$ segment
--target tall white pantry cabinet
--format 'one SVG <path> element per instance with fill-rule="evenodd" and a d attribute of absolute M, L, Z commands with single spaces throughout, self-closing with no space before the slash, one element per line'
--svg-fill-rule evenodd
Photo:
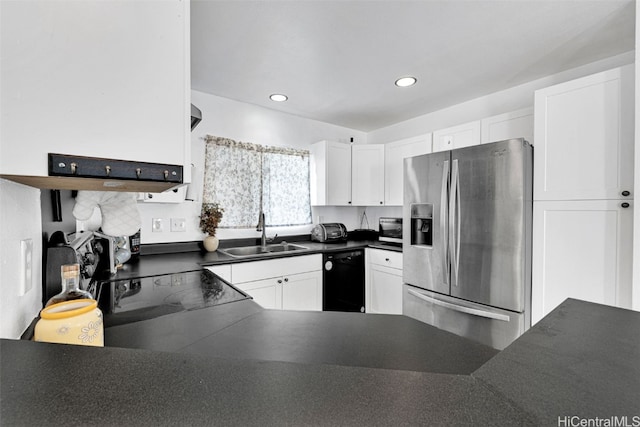
<path fill-rule="evenodd" d="M 571 297 L 631 309 L 632 285 L 633 167 L 634 121 L 634 69 L 629 65 L 535 91 L 535 112 L 533 261 L 532 322 L 536 323 L 565 299 Z"/>

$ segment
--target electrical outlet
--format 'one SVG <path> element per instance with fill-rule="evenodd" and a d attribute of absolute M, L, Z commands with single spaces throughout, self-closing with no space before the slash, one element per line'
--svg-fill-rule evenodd
<path fill-rule="evenodd" d="M 20 282 L 18 292 L 18 296 L 22 296 L 31 290 L 33 282 L 33 239 L 25 239 L 20 242 L 21 248 L 21 267 Z"/>
<path fill-rule="evenodd" d="M 152 232 L 162 232 L 163 230 L 163 222 L 161 218 L 153 218 L 152 221 Z"/>
<path fill-rule="evenodd" d="M 186 222 L 185 218 L 171 218 L 170 229 L 171 227 L 171 232 L 185 232 L 186 230 Z"/>

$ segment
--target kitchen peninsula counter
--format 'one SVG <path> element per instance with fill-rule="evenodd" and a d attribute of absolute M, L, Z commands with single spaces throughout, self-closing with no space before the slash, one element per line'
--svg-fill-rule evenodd
<path fill-rule="evenodd" d="M 7 340 L 0 341 L 0 422 L 4 425 L 213 425 L 558 425 L 558 417 L 600 418 L 625 417 L 630 426 L 640 419 L 640 313 L 574 300 L 567 300 L 512 344 L 470 375 L 459 375 L 318 363 L 299 363 L 214 357 L 207 355 L 118 348 L 96 348 Z"/>
<path fill-rule="evenodd" d="M 340 312 L 265 310 L 250 299 L 203 309 L 179 312 L 152 319 L 105 328 L 105 346 L 185 353 L 226 358 L 289 362 L 304 364 L 327 364 L 435 373 L 470 374 L 498 353 L 495 349 L 439 329 L 405 316 Z"/>

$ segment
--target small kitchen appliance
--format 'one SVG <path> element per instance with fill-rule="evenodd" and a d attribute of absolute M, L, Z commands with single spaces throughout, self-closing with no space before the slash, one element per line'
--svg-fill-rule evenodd
<path fill-rule="evenodd" d="M 311 234 L 311 240 L 323 243 L 342 242 L 347 240 L 347 230 L 344 224 L 340 223 L 322 223 L 317 225 L 312 229 Z"/>
<path fill-rule="evenodd" d="M 361 312 L 365 312 L 364 252 L 361 248 L 356 250 L 327 253 L 323 255 L 323 311 Z"/>
<path fill-rule="evenodd" d="M 43 305 L 47 303 L 50 298 L 60 293 L 62 289 L 62 282 L 60 274 L 62 265 L 73 264 L 78 264 L 80 272 L 80 289 L 89 291 L 94 280 L 99 274 L 112 275 L 116 274 L 119 264 L 126 261 L 122 257 L 123 252 L 130 255 L 128 249 L 124 251 L 118 246 L 117 241 L 126 239 L 106 235 L 97 231 L 89 231 L 67 234 L 61 231 L 56 231 L 51 237 L 47 248 L 45 276 L 43 284 Z"/>
<path fill-rule="evenodd" d="M 104 253 L 108 256 L 103 246 L 95 240 L 95 236 L 93 232 L 73 233 L 74 238 L 70 241 L 67 235 L 60 231 L 56 231 L 51 237 L 46 252 L 46 260 L 45 279 L 43 285 L 43 305 L 47 303 L 51 297 L 60 293 L 62 289 L 61 267 L 64 265 L 75 264 L 79 264 L 79 275 L 80 283 L 79 287 L 86 291 L 93 277 L 100 268 L 101 255 Z"/>
<path fill-rule="evenodd" d="M 383 242 L 402 244 L 403 224 L 402 218 L 381 217 L 379 220 L 379 235 L 378 239 Z"/>

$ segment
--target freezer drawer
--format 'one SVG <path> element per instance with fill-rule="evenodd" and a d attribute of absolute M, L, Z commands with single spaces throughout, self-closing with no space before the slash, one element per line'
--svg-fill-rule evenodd
<path fill-rule="evenodd" d="M 403 314 L 436 327 L 473 340 L 500 350 L 506 347 L 525 331 L 525 314 L 512 312 L 458 299 L 428 291 L 405 284 L 403 288 Z"/>

